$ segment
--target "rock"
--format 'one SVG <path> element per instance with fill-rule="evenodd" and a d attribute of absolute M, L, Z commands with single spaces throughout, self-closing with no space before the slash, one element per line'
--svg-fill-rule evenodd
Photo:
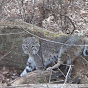
<path fill-rule="evenodd" d="M 33 35 L 30 34 L 36 34 L 36 35 L 44 38 L 46 37 L 50 38 L 54 38 L 58 36 L 60 36 L 60 34 L 51 32 L 46 30 L 43 30 L 42 28 L 35 26 L 32 25 L 24 22 L 17 21 L 17 22 L 13 24 L 12 22 L 0 22 L 0 35 L 1 33 L 0 38 L 0 66 L 2 67 L 4 66 L 9 67 L 13 67 L 21 69 L 24 69 L 25 67 L 28 56 L 24 54 L 23 50 L 22 49 L 22 45 L 23 37 L 28 37 Z"/>

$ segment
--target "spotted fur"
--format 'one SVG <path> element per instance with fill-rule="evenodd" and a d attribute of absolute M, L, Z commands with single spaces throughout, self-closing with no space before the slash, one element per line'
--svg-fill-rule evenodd
<path fill-rule="evenodd" d="M 29 56 L 25 70 L 24 70 L 20 76 L 22 76 L 29 72 L 34 71 L 32 70 L 41 69 L 38 67 L 41 62 L 40 68 L 41 67 L 42 67 L 43 65 L 44 69 L 51 70 L 56 68 L 62 64 L 60 63 L 62 63 L 68 60 L 68 59 L 72 59 L 73 60 L 82 53 L 82 51 L 84 47 L 77 46 L 77 47 L 73 45 L 74 46 L 68 46 L 59 44 L 46 41 L 43 41 L 40 45 L 39 39 L 34 37 L 30 37 L 26 38 L 23 42 L 22 46 L 24 53 L 29 55 Z M 70 45 L 71 44 L 75 44 L 77 45 L 84 44 L 84 40 L 81 38 L 77 36 L 62 36 L 64 37 L 57 38 L 56 41 Z M 37 56 L 35 55 L 39 54 L 41 56 L 37 58 Z M 85 49 L 83 53 L 84 53 L 85 55 L 86 51 Z"/>

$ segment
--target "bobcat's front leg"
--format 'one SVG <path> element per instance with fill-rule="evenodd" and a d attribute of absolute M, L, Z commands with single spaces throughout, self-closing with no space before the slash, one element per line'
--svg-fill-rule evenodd
<path fill-rule="evenodd" d="M 30 56 L 28 59 L 27 64 L 24 70 L 20 75 L 21 77 L 25 75 L 29 72 L 33 71 L 33 70 L 37 69 L 35 62 L 33 57 Z"/>
<path fill-rule="evenodd" d="M 61 61 L 58 61 L 57 64 L 53 65 L 55 66 L 49 67 L 45 70 L 52 70 L 59 67 L 61 65 Z"/>
<path fill-rule="evenodd" d="M 27 73 L 32 71 L 32 68 L 28 66 L 26 66 L 24 70 L 20 75 L 20 77 L 24 76 L 26 73 L 27 75 Z"/>
<path fill-rule="evenodd" d="M 60 57 L 61 57 L 65 50 L 63 47 L 61 47 L 59 52 L 58 55 L 58 59 L 57 64 L 53 65 L 55 66 L 49 67 L 48 66 L 47 70 L 52 70 L 59 67 L 61 65 L 61 61 L 62 62 Z"/>

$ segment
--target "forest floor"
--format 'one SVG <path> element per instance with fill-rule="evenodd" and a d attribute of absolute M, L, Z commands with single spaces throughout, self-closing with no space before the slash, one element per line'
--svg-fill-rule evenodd
<path fill-rule="evenodd" d="M 76 59 L 73 65 L 75 66 L 72 67 L 73 69 L 71 73 L 71 77 L 70 75 L 71 78 L 70 81 L 66 82 L 72 84 L 88 84 L 88 66 L 81 60 Z M 15 80 L 20 77 L 21 72 L 24 70 L 13 67 L 2 67 L 0 70 L 0 85 L 4 86 L 9 85 L 7 84 Z M 58 71 L 53 71 L 56 73 L 52 74 L 50 83 L 53 84 L 51 83 L 55 84 L 53 83 L 59 84 L 63 84 L 65 79 L 63 76 L 59 77 L 56 77 L 59 75 L 58 72 L 61 73 Z M 59 69 L 63 72 L 63 74 L 67 75 L 66 74 L 64 71 L 64 68 L 67 68 L 63 65 L 61 65 Z"/>
<path fill-rule="evenodd" d="M 74 29 L 74 32 L 73 34 L 83 35 L 81 36 L 87 35 L 88 38 L 88 6 L 88 1 L 86 0 L 65 0 L 68 2 L 59 3 L 59 5 L 57 5 L 57 2 L 53 4 L 55 4 L 61 8 L 59 8 L 59 12 L 61 12 L 63 16 L 62 17 L 59 13 L 58 15 L 57 11 L 55 7 L 54 11 L 56 11 L 54 15 L 53 11 L 50 11 L 51 9 L 47 9 L 47 6 L 50 5 L 52 7 L 51 2 L 51 4 L 46 4 L 46 1 L 45 4 L 46 8 L 45 8 L 42 5 L 42 0 L 37 0 L 37 4 L 36 2 L 35 7 L 33 5 L 32 0 L 28 1 L 29 0 L 23 0 L 25 1 L 23 7 L 22 6 L 22 2 L 21 4 L 20 0 L 10 0 L 8 3 L 8 0 L 7 1 L 2 7 L 2 11 L 3 11 L 0 17 L 1 17 L 0 19 L 3 23 L 6 19 L 8 21 L 12 21 L 13 23 L 17 20 L 21 18 L 21 20 L 26 22 L 29 23 L 33 23 L 33 22 L 29 20 L 31 20 L 31 16 L 34 20 L 34 24 L 38 26 L 36 23 L 41 23 L 41 26 L 39 26 L 53 32 L 62 32 L 66 34 L 71 34 L 70 31 L 71 33 Z M 69 83 L 84 84 L 88 84 L 88 62 L 87 64 L 85 62 L 83 58 L 86 58 L 84 57 L 78 57 L 74 62 L 72 69 L 71 76 L 71 81 L 70 79 Z M 10 82 L 11 82 L 16 79 L 20 77 L 20 75 L 23 70 L 15 67 L 8 67 L 4 66 L 0 68 L 0 84 L 1 86 L 5 86 Z M 64 80 L 67 78 L 61 77 L 55 77 L 55 80 L 52 80 L 51 83 L 59 83 L 60 80 Z M 64 65 L 60 66 L 60 70 L 65 74 L 65 77 L 67 73 L 66 73 L 63 71 L 66 66 L 62 66 Z M 4 55 L 5 54 L 0 51 L 1 52 L 0 55 Z M 45 9 L 45 14 L 43 13 L 43 9 Z M 33 18 L 33 14 L 36 14 L 35 18 L 34 16 Z M 42 17 L 46 16 L 43 19 Z M 6 0 L 2 0 L 0 1 L 4 1 Z M 67 6 L 66 8 L 63 6 Z M 36 10 L 33 12 L 31 11 Z M 88 59 L 87 58 L 87 63 L 88 61 Z M 23 18 L 20 17 L 23 16 Z M 9 34 L 11 32 L 10 30 Z M 2 42 L 1 46 L 3 44 Z M 61 82 L 64 83 L 64 82 L 65 81 Z M 60 0 L 55 0 L 58 1 Z M 44 8 L 41 8 L 40 7 L 42 7 Z M 27 14 L 24 13 L 26 12 Z M 47 32 L 46 34 L 48 35 Z M 15 58 L 14 55 L 13 57 Z M 48 1 L 50 0 L 46 0 Z M 37 7 L 39 6 L 39 8 Z M 48 11 L 46 10 L 50 10 Z M 56 13 L 57 15 L 55 15 Z M 41 17 L 42 19 L 41 21 Z M 8 57 L 7 59 L 9 59 Z M 73 2 L 70 2 L 71 1 Z M 66 11 L 68 12 L 65 12 Z"/>

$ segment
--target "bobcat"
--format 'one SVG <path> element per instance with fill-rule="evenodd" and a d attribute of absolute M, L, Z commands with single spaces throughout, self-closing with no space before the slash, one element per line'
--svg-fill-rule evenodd
<path fill-rule="evenodd" d="M 22 48 L 25 54 L 29 55 L 29 56 L 26 67 L 23 72 L 22 72 L 20 76 L 22 76 L 29 72 L 30 72 L 37 69 L 41 69 L 52 70 L 56 68 L 69 59 L 74 60 L 81 54 L 83 49 L 84 49 L 84 46 L 74 46 L 77 45 L 81 45 L 79 44 L 83 45 L 84 43 L 84 39 L 79 37 L 80 36 L 73 35 L 71 36 L 62 36 L 58 38 L 57 38 L 53 41 L 64 43 L 63 45 L 61 44 L 56 43 L 52 42 L 46 41 L 39 42 L 39 39 L 35 37 L 29 37 L 23 40 Z M 84 53 L 84 54 L 87 53 L 85 48 Z"/>

